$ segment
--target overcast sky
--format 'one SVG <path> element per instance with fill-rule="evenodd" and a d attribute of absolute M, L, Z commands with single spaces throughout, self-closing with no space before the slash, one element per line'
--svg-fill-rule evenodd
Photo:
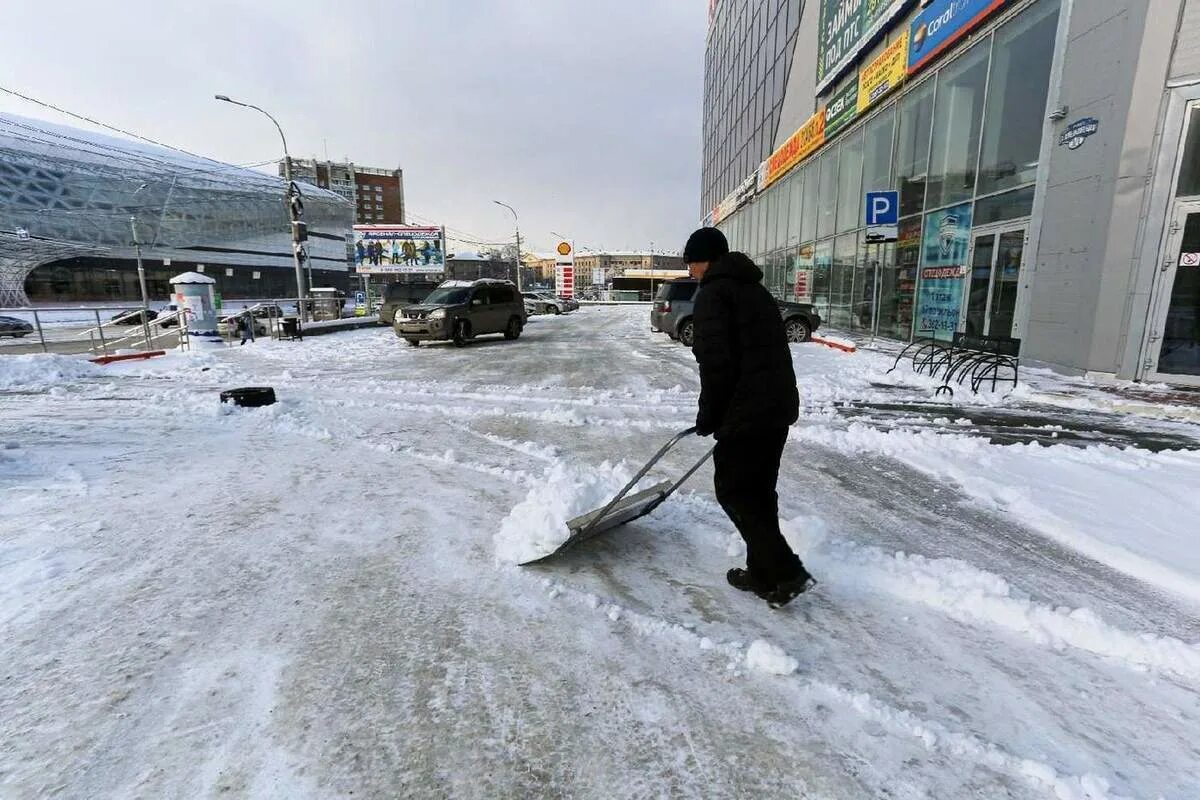
<path fill-rule="evenodd" d="M 404 168 L 408 209 L 416 216 L 489 241 L 512 238 L 512 217 L 493 198 L 516 207 L 527 249 L 549 250 L 556 230 L 588 247 L 678 249 L 699 218 L 700 131 L 706 4 L 703 0 L 252 0 L 208 0 L 192 3 L 149 0 L 6 2 L 0 32 L 0 84 L 140 134 L 231 163 L 259 162 L 279 154 L 278 136 L 267 119 L 212 99 L 216 92 L 261 105 L 280 119 L 293 156 L 349 158 L 359 164 Z M 77 125 L 76 121 L 0 93 L 0 110 Z"/>

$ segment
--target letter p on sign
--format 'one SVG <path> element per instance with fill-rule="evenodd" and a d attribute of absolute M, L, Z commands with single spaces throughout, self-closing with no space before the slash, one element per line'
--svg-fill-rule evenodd
<path fill-rule="evenodd" d="M 899 200 L 897 191 L 880 191 L 878 192 L 867 192 L 864 205 L 866 217 L 865 222 L 866 226 L 891 225 L 898 225 L 898 210 Z"/>

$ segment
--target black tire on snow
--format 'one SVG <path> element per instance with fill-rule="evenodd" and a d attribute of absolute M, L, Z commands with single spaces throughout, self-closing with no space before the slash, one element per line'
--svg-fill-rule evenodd
<path fill-rule="evenodd" d="M 805 320 L 797 318 L 793 318 L 785 321 L 785 332 L 789 343 L 802 343 L 809 340 L 811 333 L 808 323 Z"/>
<path fill-rule="evenodd" d="M 460 348 L 466 346 L 469 335 L 469 323 L 465 320 L 457 320 L 454 326 L 452 339 L 455 346 Z"/>
<path fill-rule="evenodd" d="M 406 340 L 409 346 L 414 347 L 419 347 L 421 341 L 415 339 L 410 338 Z"/>
<path fill-rule="evenodd" d="M 678 340 L 686 347 L 692 347 L 694 342 L 694 322 L 690 319 L 686 319 L 680 326 Z"/>
<path fill-rule="evenodd" d="M 249 408 L 267 406 L 276 403 L 276 396 L 273 387 L 242 387 L 220 392 L 220 399 L 222 403 L 231 402 L 235 405 Z"/>
<path fill-rule="evenodd" d="M 510 340 L 514 340 L 518 339 L 522 331 L 522 327 L 520 319 L 514 315 L 509 321 L 504 334 L 505 339 Z"/>

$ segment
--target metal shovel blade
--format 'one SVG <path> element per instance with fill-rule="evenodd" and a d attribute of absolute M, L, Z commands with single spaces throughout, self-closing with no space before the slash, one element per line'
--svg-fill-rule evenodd
<path fill-rule="evenodd" d="M 607 531 L 620 526 L 649 513 L 668 495 L 672 486 L 672 481 L 663 481 L 649 488 L 626 497 L 610 507 L 602 507 L 568 521 L 567 526 L 570 532 L 568 539 L 552 552 L 529 561 L 521 562 L 522 566 L 540 562 Z"/>

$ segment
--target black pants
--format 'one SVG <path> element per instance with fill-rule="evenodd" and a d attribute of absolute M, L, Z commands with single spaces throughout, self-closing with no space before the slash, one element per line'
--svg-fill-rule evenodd
<path fill-rule="evenodd" d="M 768 428 L 737 433 L 719 440 L 714 451 L 715 496 L 747 544 L 747 568 L 756 579 L 771 585 L 796 576 L 802 564 L 786 542 L 779 529 L 777 483 L 781 457 L 787 437 L 787 428 Z"/>

